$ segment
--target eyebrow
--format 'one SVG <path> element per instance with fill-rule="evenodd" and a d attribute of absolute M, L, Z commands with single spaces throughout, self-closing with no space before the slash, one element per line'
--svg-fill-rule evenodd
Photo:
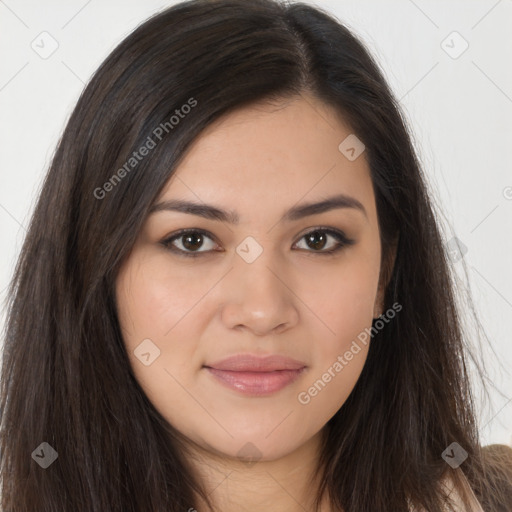
<path fill-rule="evenodd" d="M 208 219 L 234 224 L 238 224 L 240 219 L 237 211 L 227 211 L 213 205 L 202 204 L 176 199 L 173 199 L 164 201 L 152 206 L 149 211 L 149 215 L 161 211 L 174 211 L 199 216 Z M 319 214 L 335 209 L 346 208 L 354 209 L 361 212 L 368 219 L 367 213 L 362 203 L 353 197 L 342 194 L 339 194 L 318 202 L 302 204 L 291 208 L 284 213 L 280 220 L 282 222 L 289 222 L 301 219 L 308 216 Z"/>

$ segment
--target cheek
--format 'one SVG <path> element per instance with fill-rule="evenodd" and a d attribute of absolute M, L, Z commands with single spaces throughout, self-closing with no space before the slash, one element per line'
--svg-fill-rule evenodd
<path fill-rule="evenodd" d="M 357 277 L 352 277 L 353 281 L 346 279 L 345 286 L 334 291 L 330 295 L 331 302 L 326 302 L 323 319 L 331 332 L 326 336 L 317 336 L 312 354 L 313 365 L 309 374 L 297 397 L 298 403 L 305 407 L 304 413 L 321 419 L 325 423 L 337 412 L 347 399 L 357 382 L 365 364 L 369 348 L 375 290 L 371 282 L 365 288 Z"/>
<path fill-rule="evenodd" d="M 181 382 L 187 378 L 186 368 L 195 365 L 194 356 L 200 336 L 196 335 L 197 323 L 192 321 L 194 307 L 200 296 L 197 289 L 186 285 L 185 279 L 176 272 L 172 273 L 160 256 L 148 257 L 134 253 L 119 273 L 116 285 L 118 315 L 127 352 L 133 369 L 137 377 L 149 395 L 164 385 L 168 388 L 176 382 L 171 378 L 171 374 Z M 146 365 L 141 355 L 149 353 L 145 360 L 151 364 Z"/>
<path fill-rule="evenodd" d="M 302 417 L 308 417 L 322 425 L 328 422 L 344 404 L 358 381 L 367 357 L 368 346 L 357 342 L 348 346 L 348 350 L 341 350 L 330 355 L 318 366 L 314 370 L 306 381 L 305 386 L 298 392 L 297 401 L 303 412 Z"/>
<path fill-rule="evenodd" d="M 198 292 L 193 285 L 193 277 L 185 272 L 173 272 L 161 255 L 149 257 L 134 253 L 120 272 L 117 281 L 117 287 L 118 311 L 121 324 L 126 328 L 125 333 L 133 338 L 152 337 L 162 338 L 174 331 L 175 327 L 191 310 L 198 299 Z"/>
<path fill-rule="evenodd" d="M 133 254 L 119 273 L 116 284 L 118 315 L 124 342 L 133 372 L 139 384 L 156 409 L 162 413 L 171 424 L 181 426 L 182 419 L 200 414 L 189 394 L 194 389 L 195 383 L 191 378 L 192 369 L 200 363 L 195 360 L 198 345 L 197 322 L 193 322 L 191 312 L 198 299 L 198 291 L 186 286 L 185 279 L 175 273 L 171 274 L 167 265 L 162 264 L 162 258 Z M 186 420 L 182 428 L 189 426 Z"/>
<path fill-rule="evenodd" d="M 378 283 L 378 258 L 373 255 L 367 258 L 361 257 L 349 265 L 341 266 L 338 272 L 317 275 L 315 281 L 317 293 L 310 292 L 312 307 L 329 330 L 322 329 L 323 335 L 315 338 L 315 347 L 312 353 L 314 363 L 305 385 L 297 400 L 308 410 L 323 415 L 326 422 L 343 405 L 358 380 L 365 363 L 371 339 L 370 335 Z"/>
<path fill-rule="evenodd" d="M 314 287 L 308 286 L 309 290 L 305 290 L 306 296 L 310 297 L 311 309 L 318 313 L 319 317 L 330 331 L 322 350 L 328 352 L 334 349 L 342 349 L 349 341 L 372 323 L 374 308 L 377 292 L 379 271 L 378 262 L 375 256 L 365 259 L 354 254 L 352 260 L 345 265 L 341 265 L 336 271 L 328 271 L 316 274 L 314 281 Z"/>

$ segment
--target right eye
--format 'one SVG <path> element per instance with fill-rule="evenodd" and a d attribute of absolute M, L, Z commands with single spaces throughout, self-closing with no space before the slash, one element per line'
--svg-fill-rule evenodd
<path fill-rule="evenodd" d="M 211 234 L 199 229 L 183 229 L 171 235 L 161 242 L 166 248 L 180 256 L 191 257 L 197 257 L 204 253 L 210 252 L 216 244 L 213 241 Z M 196 249 L 203 246 L 205 237 L 213 242 L 213 247 L 206 248 L 206 250 L 200 251 Z M 178 246 L 174 244 L 177 240 Z"/>

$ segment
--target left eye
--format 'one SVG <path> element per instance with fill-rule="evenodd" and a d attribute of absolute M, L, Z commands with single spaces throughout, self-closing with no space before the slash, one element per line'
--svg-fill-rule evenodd
<path fill-rule="evenodd" d="M 324 229 L 318 228 L 307 233 L 300 238 L 300 240 L 306 239 L 306 243 L 310 248 L 314 247 L 316 249 L 311 252 L 318 252 L 324 254 L 331 254 L 340 250 L 345 246 L 352 245 L 355 241 L 346 237 L 344 233 L 329 229 Z M 336 243 L 329 248 L 324 250 L 326 244 L 329 237 L 334 238 Z"/>
<path fill-rule="evenodd" d="M 216 245 L 209 233 L 199 229 L 190 229 L 181 231 L 162 241 L 162 245 L 171 251 L 181 256 L 190 257 L 196 257 L 204 253 L 208 253 L 212 250 L 220 252 L 213 248 Z M 315 249 L 307 252 L 315 252 L 321 254 L 331 254 L 341 250 L 344 246 L 348 246 L 354 244 L 355 240 L 349 239 L 343 232 L 331 229 L 321 228 L 316 228 L 299 238 L 299 242 L 304 239 L 307 247 Z M 211 243 L 210 247 L 205 250 L 197 250 L 204 245 L 204 239 L 209 239 Z M 325 249 L 329 237 L 333 238 L 336 243 Z M 176 240 L 181 247 L 174 244 Z"/>

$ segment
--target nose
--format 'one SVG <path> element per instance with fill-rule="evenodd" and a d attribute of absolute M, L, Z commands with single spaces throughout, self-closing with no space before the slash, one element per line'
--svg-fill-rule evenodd
<path fill-rule="evenodd" d="M 264 251 L 256 261 L 248 263 L 237 256 L 234 261 L 234 267 L 222 282 L 223 306 L 221 313 L 222 322 L 228 329 L 247 330 L 256 336 L 264 336 L 270 334 L 277 334 L 283 331 L 294 327 L 299 322 L 299 313 L 297 305 L 300 301 L 294 291 L 291 273 L 287 272 L 267 255 L 271 251 Z"/>

